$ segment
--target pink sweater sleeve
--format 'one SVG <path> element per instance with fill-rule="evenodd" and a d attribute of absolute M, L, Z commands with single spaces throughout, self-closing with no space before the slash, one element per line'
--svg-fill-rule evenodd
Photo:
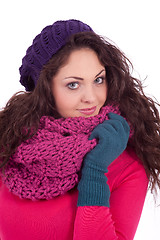
<path fill-rule="evenodd" d="M 106 207 L 91 206 L 91 207 L 86 206 L 84 207 L 78 207 L 75 221 L 74 230 L 74 240 L 94 240 L 92 239 L 101 240 L 133 240 L 140 218 L 147 190 L 148 180 L 145 172 L 143 167 L 136 156 L 131 150 L 125 152 L 109 166 L 108 170 L 112 167 L 112 171 L 108 171 L 107 176 L 110 189 L 111 193 L 110 200 L 110 208 Z M 121 167 L 122 171 L 119 171 Z"/>

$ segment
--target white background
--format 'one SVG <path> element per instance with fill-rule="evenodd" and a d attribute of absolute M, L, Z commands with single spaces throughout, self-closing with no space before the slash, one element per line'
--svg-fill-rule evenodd
<path fill-rule="evenodd" d="M 88 24 L 98 33 L 111 39 L 129 58 L 132 62 L 135 70 L 134 75 L 142 80 L 146 79 L 144 83 L 146 87 L 144 91 L 147 95 L 155 97 L 160 103 L 160 79 L 159 75 L 160 69 L 160 30 L 160 5 L 159 0 L 110 0 L 101 0 L 97 1 L 89 0 L 67 0 L 62 1 L 38 0 L 30 0 L 26 1 L 20 0 L 9 1 L 5 0 L 0 2 L 0 108 L 2 108 L 10 97 L 16 92 L 24 89 L 19 83 L 19 68 L 21 64 L 21 60 L 24 55 L 26 50 L 31 44 L 33 39 L 46 25 L 50 25 L 57 20 L 63 20 L 73 18 L 81 20 Z M 160 240 L 160 208 L 156 206 L 160 203 L 160 195 L 159 195 L 155 206 L 153 196 L 148 192 L 141 218 L 134 240 Z"/>

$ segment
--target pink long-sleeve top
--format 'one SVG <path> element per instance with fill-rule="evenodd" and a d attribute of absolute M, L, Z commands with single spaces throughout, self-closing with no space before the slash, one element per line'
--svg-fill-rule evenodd
<path fill-rule="evenodd" d="M 6 186 L 1 181 L 0 186 L 0 240 L 82 240 L 133 240 L 141 214 L 147 190 L 148 180 L 144 168 L 135 154 L 129 147 L 108 167 L 107 175 L 109 187 L 111 192 L 110 201 L 110 207 L 89 206 L 77 207 L 78 191 L 76 188 L 68 192 L 64 195 L 57 197 L 52 200 L 33 201 L 21 199 L 9 192 Z"/>

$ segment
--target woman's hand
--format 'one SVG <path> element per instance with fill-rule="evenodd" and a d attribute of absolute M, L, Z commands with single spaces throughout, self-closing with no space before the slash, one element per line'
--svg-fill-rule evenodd
<path fill-rule="evenodd" d="M 91 140 L 95 138 L 98 139 L 98 143 L 94 149 L 90 152 L 88 153 L 86 158 L 89 160 L 85 160 L 86 163 L 90 161 L 91 161 L 98 166 L 105 172 L 106 172 L 107 168 L 113 160 L 117 158 L 125 149 L 129 138 L 130 128 L 128 124 L 125 119 L 121 116 L 113 113 L 109 113 L 109 120 L 105 120 L 102 124 L 100 124 L 94 129 L 89 138 L 89 140 Z"/>
<path fill-rule="evenodd" d="M 104 122 L 96 127 L 93 131 L 89 139 L 93 139 L 94 138 L 98 139 L 98 143 L 94 149 L 87 154 L 84 160 L 82 170 L 82 176 L 80 181 L 78 185 L 79 194 L 78 201 L 78 206 L 109 206 L 109 202 L 110 192 L 109 188 L 107 184 L 107 179 L 104 173 L 108 172 L 107 171 L 107 167 L 124 151 L 126 147 L 128 142 L 130 129 L 128 124 L 124 118 L 118 115 L 113 113 L 109 113 L 109 120 L 104 121 Z"/>

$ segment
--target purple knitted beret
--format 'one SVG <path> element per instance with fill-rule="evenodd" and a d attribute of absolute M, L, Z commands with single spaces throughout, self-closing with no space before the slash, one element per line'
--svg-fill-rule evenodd
<path fill-rule="evenodd" d="M 37 35 L 33 41 L 32 45 L 27 49 L 26 54 L 22 60 L 22 64 L 20 68 L 19 67 L 20 75 L 20 83 L 25 87 L 26 91 L 32 91 L 37 83 L 37 81 L 39 77 L 40 72 L 44 64 L 46 64 L 55 53 L 63 46 L 64 46 L 70 36 L 76 33 L 81 32 L 93 31 L 90 26 L 78 20 L 67 20 L 65 21 L 58 21 L 53 24 L 48 26 L 43 29 L 39 35 Z"/>

